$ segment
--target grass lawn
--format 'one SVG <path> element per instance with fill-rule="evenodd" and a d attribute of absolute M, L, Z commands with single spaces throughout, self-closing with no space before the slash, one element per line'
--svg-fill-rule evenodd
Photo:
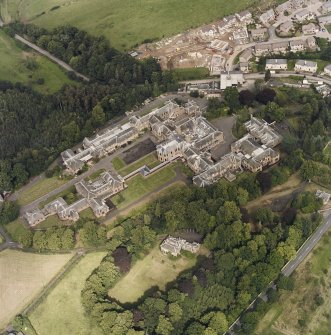
<path fill-rule="evenodd" d="M 210 73 L 208 68 L 199 67 L 197 68 L 183 68 L 175 69 L 174 71 L 177 75 L 177 77 L 179 81 L 196 80 L 202 79 L 206 78 L 210 76 Z"/>
<path fill-rule="evenodd" d="M 137 261 L 128 274 L 123 277 L 109 292 L 109 296 L 118 299 L 121 303 L 130 302 L 135 302 L 138 298 L 142 296 L 144 292 L 153 286 L 157 286 L 161 289 L 164 289 L 166 284 L 176 279 L 179 273 L 186 269 L 191 268 L 196 263 L 196 258 L 189 259 L 183 256 L 176 260 L 170 260 L 168 256 L 163 255 L 159 249 L 159 245 L 157 245 L 144 259 Z"/>
<path fill-rule="evenodd" d="M 112 198 L 112 202 L 119 208 L 123 208 L 129 205 L 133 202 L 139 199 L 145 195 L 156 190 L 156 189 L 175 178 L 176 175 L 173 164 L 166 167 L 154 173 L 146 178 L 139 174 L 131 179 L 127 182 L 128 187 L 123 191 Z"/>
<path fill-rule="evenodd" d="M 161 163 L 157 158 L 156 154 L 155 153 L 151 153 L 136 161 L 129 165 L 118 170 L 118 173 L 123 176 L 125 176 L 138 169 L 146 165 L 150 168 L 152 168 L 160 164 Z"/>
<path fill-rule="evenodd" d="M 18 201 L 20 205 L 25 205 L 30 203 L 44 195 L 48 193 L 50 190 L 55 189 L 66 183 L 67 180 L 63 179 L 59 179 L 58 177 L 53 177 L 51 178 L 44 178 L 40 180 L 31 186 L 32 187 L 27 186 L 23 188 L 23 189 L 19 191 L 18 200 Z"/>
<path fill-rule="evenodd" d="M 18 241 L 18 237 L 28 229 L 26 225 L 24 224 L 22 219 L 19 218 L 7 224 L 4 227 L 14 241 Z"/>
<path fill-rule="evenodd" d="M 83 289 L 86 279 L 99 264 L 102 259 L 106 254 L 105 252 L 89 253 L 81 259 L 65 276 L 49 294 L 43 302 L 29 315 L 29 319 L 39 335 L 77 334 L 82 335 L 98 335 L 102 332 L 96 327 L 90 325 L 88 317 L 84 314 L 84 310 L 81 304 L 81 290 Z"/>
<path fill-rule="evenodd" d="M 43 255 L 31 253 L 27 253 L 13 250 L 5 250 L 0 253 L 0 329 L 2 328 L 32 300 L 37 295 L 71 258 L 73 254 L 47 255 Z"/>
<path fill-rule="evenodd" d="M 91 0 L 77 0 L 73 1 L 63 0 L 1 0 L 7 2 L 6 11 L 7 21 L 10 17 L 13 19 L 17 18 L 34 23 L 46 28 L 53 28 L 61 24 L 71 24 L 85 30 L 94 35 L 104 35 L 114 47 L 121 49 L 128 49 L 134 45 L 148 39 L 162 38 L 164 36 L 170 36 L 193 27 L 218 19 L 223 16 L 239 11 L 255 3 L 255 0 L 239 1 L 215 0 L 207 0 L 203 1 L 197 0 L 143 0 L 137 1 L 107 0 L 94 0 L 91 7 Z M 62 6 L 58 9 L 51 11 L 53 6 Z M 180 12 L 180 20 L 178 15 Z"/>
<path fill-rule="evenodd" d="M 12 82 L 21 82 L 26 85 L 31 86 L 40 92 L 45 93 L 53 93 L 59 90 L 65 83 L 75 83 L 69 79 L 59 66 L 42 56 L 36 54 L 28 49 L 24 51 L 18 46 L 16 41 L 7 35 L 2 31 L 0 31 L 0 76 L 1 80 L 8 80 Z M 35 60 L 36 68 L 29 69 L 27 66 L 27 59 Z M 44 79 L 44 84 L 37 84 L 37 79 Z"/>
<path fill-rule="evenodd" d="M 87 179 L 88 180 L 92 181 L 98 178 L 102 173 L 106 171 L 105 169 L 102 169 L 98 170 L 90 175 Z"/>
<path fill-rule="evenodd" d="M 283 292 L 278 303 L 274 304 L 267 314 L 263 318 L 258 326 L 257 335 L 274 334 L 285 334 L 300 335 L 304 334 L 321 335 L 329 335 L 331 327 L 331 273 L 330 269 L 331 259 L 331 251 L 330 247 L 331 237 L 330 231 L 319 243 L 312 253 L 308 256 L 294 273 L 296 284 L 293 292 Z M 324 300 L 322 304 L 318 306 L 315 301 L 317 296 L 321 296 Z M 300 326 L 299 320 L 302 320 L 304 326 Z"/>
<path fill-rule="evenodd" d="M 112 164 L 114 168 L 114 169 L 118 171 L 126 166 L 126 163 L 119 157 L 117 157 L 112 160 Z"/>

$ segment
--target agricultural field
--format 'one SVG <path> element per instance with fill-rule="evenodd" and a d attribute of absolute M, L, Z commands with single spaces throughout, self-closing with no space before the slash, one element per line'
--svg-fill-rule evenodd
<path fill-rule="evenodd" d="M 53 93 L 59 90 L 65 83 L 75 83 L 69 79 L 59 66 L 42 56 L 38 55 L 31 51 L 25 51 L 18 46 L 16 41 L 7 35 L 2 31 L 0 31 L 0 76 L 1 80 L 8 80 L 12 82 L 21 82 L 26 85 L 31 86 L 41 93 Z"/>
<path fill-rule="evenodd" d="M 207 0 L 203 1 L 195 0 L 150 0 L 132 1 L 110 0 L 93 0 L 93 7 L 90 0 L 0 0 L 3 2 L 2 9 L 2 15 L 7 22 L 16 19 L 20 19 L 25 22 L 31 22 L 46 28 L 53 28 L 61 24 L 70 24 L 85 30 L 94 35 L 103 35 L 111 42 L 112 46 L 122 50 L 126 50 L 146 40 L 160 39 L 165 36 L 170 36 L 186 30 L 212 21 L 255 4 L 257 0 L 238 1 L 216 0 Z M 178 15 L 180 12 L 180 20 Z"/>
<path fill-rule="evenodd" d="M 53 290 L 49 294 L 46 298 L 29 316 L 30 321 L 38 334 L 39 335 L 77 334 L 84 335 L 97 335 L 101 333 L 97 327 L 90 325 L 88 317 L 84 314 L 84 310 L 81 304 L 81 291 L 83 288 L 86 280 L 92 272 L 100 263 L 102 259 L 106 254 L 105 252 L 97 252 L 85 255 L 63 278 Z"/>
<path fill-rule="evenodd" d="M 170 165 L 165 167 L 149 176 L 145 177 L 139 174 L 127 181 L 128 187 L 124 190 L 112 198 L 112 202 L 120 209 L 125 207 L 131 204 L 135 201 L 141 198 L 145 195 L 151 192 L 155 191 L 160 187 L 174 179 L 176 175 L 176 173 L 174 169 L 174 165 Z"/>
<path fill-rule="evenodd" d="M 135 302 L 138 298 L 142 296 L 144 292 L 153 286 L 158 286 L 161 290 L 164 289 L 166 284 L 176 279 L 179 273 L 194 266 L 196 262 L 196 258 L 187 258 L 183 256 L 178 259 L 173 260 L 161 253 L 158 245 L 143 259 L 138 261 L 132 268 L 127 275 L 126 275 L 109 291 L 109 295 L 123 303 L 130 302 Z"/>
<path fill-rule="evenodd" d="M 73 254 L 49 255 L 43 255 L 23 252 L 12 250 L 5 250 L 0 253 L 0 329 L 6 326 L 7 323 L 38 295 L 49 282 L 71 258 Z"/>
<path fill-rule="evenodd" d="M 315 249 L 294 273 L 295 283 L 295 288 L 293 292 L 285 292 L 281 294 L 280 301 L 273 306 L 261 321 L 255 335 L 299 335 L 303 334 L 308 335 L 329 335 L 331 327 L 331 273 L 330 269 L 331 259 L 331 251 L 330 247 L 331 237 L 330 231 L 319 243 Z"/>

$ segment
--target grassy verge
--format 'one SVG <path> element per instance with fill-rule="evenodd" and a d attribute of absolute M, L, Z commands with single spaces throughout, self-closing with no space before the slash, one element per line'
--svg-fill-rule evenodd
<path fill-rule="evenodd" d="M 50 178 L 44 178 L 35 183 L 31 186 L 27 186 L 25 187 L 20 191 L 19 192 L 18 197 L 18 201 L 20 205 L 26 205 L 46 194 L 51 190 L 59 187 L 65 183 L 67 181 L 64 179 L 60 179 L 57 177 L 54 177 Z"/>
<path fill-rule="evenodd" d="M 17 42 L 2 31 L 0 31 L 0 76 L 1 80 L 8 80 L 12 82 L 21 82 L 26 85 L 32 87 L 42 93 L 53 93 L 59 90 L 64 84 L 69 83 L 73 84 L 74 82 L 69 79 L 59 66 L 42 56 L 36 54 L 30 50 L 24 51 L 18 46 Z"/>
<path fill-rule="evenodd" d="M 12 250 L 5 250 L 0 253 L 0 285 L 1 289 L 0 310 L 0 329 L 6 325 L 16 314 L 20 313 L 25 306 L 30 303 L 33 298 L 39 294 L 44 287 L 61 269 L 71 258 L 73 254 L 49 255 L 43 255 L 23 252 Z"/>
<path fill-rule="evenodd" d="M 280 301 L 273 306 L 260 322 L 256 334 L 286 334 L 300 335 L 302 334 L 325 335 L 330 334 L 331 324 L 331 273 L 330 269 L 331 255 L 330 243 L 331 239 L 331 232 L 329 232 L 319 243 L 312 253 L 303 262 L 294 273 L 296 284 L 293 292 L 286 291 L 281 294 Z M 319 296 L 322 300 L 316 300 Z"/>
<path fill-rule="evenodd" d="M 148 255 L 134 265 L 127 275 L 122 278 L 109 292 L 109 296 L 118 299 L 121 303 L 129 302 L 133 302 L 143 295 L 144 292 L 153 286 L 157 286 L 161 289 L 164 289 L 166 284 L 176 279 L 179 273 L 186 269 L 191 268 L 196 263 L 196 258 L 191 258 L 181 257 L 178 259 L 172 260 L 167 256 L 163 255 L 159 249 L 159 245 L 157 245 Z"/>
<path fill-rule="evenodd" d="M 135 201 L 141 198 L 145 195 L 151 192 L 156 190 L 163 185 L 168 182 L 172 180 L 176 175 L 173 165 L 170 165 L 154 173 L 146 178 L 141 175 L 138 175 L 134 177 L 127 182 L 128 186 L 126 189 L 112 198 L 113 203 L 119 208 L 123 208 L 129 205 Z"/>
<path fill-rule="evenodd" d="M 174 70 L 174 71 L 176 74 L 179 81 L 195 80 L 204 79 L 210 76 L 209 69 L 207 68 L 200 67 L 198 68 L 179 68 Z"/>
<path fill-rule="evenodd" d="M 97 335 L 101 333 L 97 326 L 92 326 L 89 322 L 88 316 L 85 315 L 83 307 L 81 304 L 81 290 L 83 289 L 86 279 L 99 264 L 106 253 L 102 252 L 98 252 L 86 255 L 74 266 L 49 294 L 46 298 L 29 316 L 31 322 L 38 334 L 43 335 L 43 334 L 52 335 L 64 334 Z"/>

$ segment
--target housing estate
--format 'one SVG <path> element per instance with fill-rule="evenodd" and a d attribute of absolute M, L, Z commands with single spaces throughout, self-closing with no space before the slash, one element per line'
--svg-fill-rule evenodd
<path fill-rule="evenodd" d="M 160 249 L 163 254 L 169 254 L 169 252 L 172 256 L 176 257 L 180 254 L 181 250 L 189 251 L 189 252 L 193 253 L 197 253 L 200 247 L 200 244 L 196 242 L 191 243 L 185 240 L 185 239 L 169 236 L 160 244 Z"/>
<path fill-rule="evenodd" d="M 300 22 L 311 20 L 315 18 L 315 14 L 311 12 L 307 9 L 304 9 L 300 11 L 295 15 L 296 20 Z"/>
<path fill-rule="evenodd" d="M 279 26 L 279 28 L 280 32 L 288 34 L 289 33 L 293 31 L 294 29 L 294 25 L 292 21 L 287 21 L 283 23 Z"/>
<path fill-rule="evenodd" d="M 275 12 L 279 15 L 284 14 L 284 12 L 290 12 L 292 8 L 292 5 L 290 0 L 288 1 L 287 1 L 281 4 L 276 7 Z"/>
<path fill-rule="evenodd" d="M 312 35 L 316 34 L 319 30 L 319 27 L 313 23 L 308 23 L 310 24 L 304 25 L 302 27 L 302 31 L 304 35 Z"/>
<path fill-rule="evenodd" d="M 268 35 L 268 29 L 266 28 L 260 28 L 256 29 L 252 29 L 251 31 L 251 35 L 254 41 L 255 40 L 265 40 Z"/>
<path fill-rule="evenodd" d="M 306 60 L 298 60 L 295 65 L 295 71 L 301 71 L 315 73 L 317 70 L 317 62 Z"/>
<path fill-rule="evenodd" d="M 269 23 L 274 20 L 275 20 L 276 16 L 274 11 L 273 9 L 269 9 L 269 10 L 262 14 L 259 18 L 262 23 L 263 24 L 267 25 Z"/>
<path fill-rule="evenodd" d="M 266 65 L 265 69 L 268 70 L 287 70 L 287 59 L 267 59 L 266 61 Z"/>

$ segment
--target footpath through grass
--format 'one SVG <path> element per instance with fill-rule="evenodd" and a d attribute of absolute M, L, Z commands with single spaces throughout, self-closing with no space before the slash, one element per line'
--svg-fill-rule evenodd
<path fill-rule="evenodd" d="M 97 335 L 101 334 L 101 330 L 96 327 L 91 325 L 88 318 L 85 314 L 81 301 L 81 292 L 87 278 L 100 263 L 102 259 L 106 254 L 105 252 L 98 252 L 88 254 L 81 259 L 65 276 L 49 294 L 46 298 L 29 316 L 30 321 L 39 335 L 79 334 L 80 335 Z"/>
<path fill-rule="evenodd" d="M 144 177 L 140 174 L 134 177 L 127 181 L 128 187 L 123 191 L 116 195 L 112 198 L 112 202 L 120 209 L 125 207 L 131 204 L 135 201 L 141 198 L 145 195 L 156 190 L 163 185 L 175 178 L 176 174 L 174 169 L 174 165 L 169 165 L 147 177 Z"/>
<path fill-rule="evenodd" d="M 137 1 L 107 0 L 94 0 L 92 4 L 91 0 L 77 0 L 73 1 L 63 0 L 5 0 L 13 3 L 8 8 L 9 16 L 31 22 L 46 28 L 54 28 L 61 24 L 70 24 L 87 31 L 96 36 L 104 35 L 114 47 L 121 49 L 127 49 L 148 39 L 162 38 L 164 36 L 170 36 L 186 30 L 217 19 L 245 8 L 257 2 L 255 0 L 239 1 L 215 0 L 166 0 L 143 0 Z M 61 7 L 54 9 L 55 6 Z"/>
<path fill-rule="evenodd" d="M 6 250 L 0 252 L 0 330 L 16 315 L 20 313 L 25 306 L 30 303 L 33 298 L 36 297 L 49 282 L 71 258 L 74 254 L 43 255 L 31 253 L 27 253 L 14 250 Z"/>
<path fill-rule="evenodd" d="M 160 250 L 158 244 L 148 255 L 141 260 L 137 261 L 128 274 L 123 277 L 109 292 L 109 296 L 113 297 L 123 303 L 130 302 L 134 302 L 145 293 L 144 292 L 153 286 L 157 286 L 161 289 L 164 289 L 166 284 L 176 279 L 179 273 L 186 269 L 193 267 L 196 262 L 196 258 L 187 258 L 183 256 L 178 259 L 172 260 L 167 256 L 163 255 Z"/>
<path fill-rule="evenodd" d="M 257 335 L 271 335 L 275 334 L 310 335 L 330 335 L 331 323 L 331 272 L 330 268 L 331 262 L 331 250 L 330 246 L 331 238 L 331 232 L 328 232 L 313 251 L 295 271 L 294 276 L 296 284 L 293 292 L 283 292 L 278 303 L 274 304 L 261 321 L 256 332 Z"/>
<path fill-rule="evenodd" d="M 42 93 L 53 93 L 59 90 L 65 83 L 73 83 L 56 63 L 55 64 L 46 58 L 35 53 L 28 49 L 24 50 L 20 48 L 15 40 L 7 35 L 2 31 L 0 31 L 0 76 L 1 80 L 7 80 L 13 82 L 21 82 L 26 85 L 32 87 Z"/>

